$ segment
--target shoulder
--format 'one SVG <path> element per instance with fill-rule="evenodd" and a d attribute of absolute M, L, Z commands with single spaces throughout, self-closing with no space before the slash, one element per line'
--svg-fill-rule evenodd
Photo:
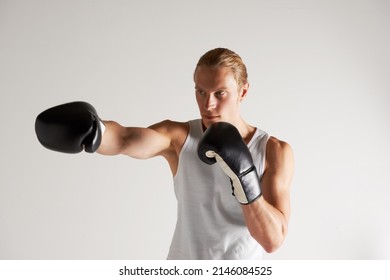
<path fill-rule="evenodd" d="M 286 142 L 278 139 L 278 138 L 271 136 L 267 142 L 266 155 L 266 167 L 271 169 L 276 168 L 283 168 L 292 169 L 294 162 L 294 157 L 292 147 Z"/>
<path fill-rule="evenodd" d="M 169 120 L 164 120 L 151 126 L 148 128 L 152 129 L 162 135 L 167 139 L 169 139 L 169 143 L 170 143 L 169 147 L 160 154 L 166 158 L 171 168 L 172 174 L 176 174 L 178 165 L 178 158 L 182 147 L 186 139 L 189 132 L 189 122 L 180 122 Z"/>
<path fill-rule="evenodd" d="M 174 121 L 167 119 L 155 124 L 154 124 L 149 127 L 150 128 L 169 138 L 172 144 L 181 146 L 181 145 L 187 137 L 187 136 L 189 132 L 189 123 L 187 122 L 182 122 Z"/>
<path fill-rule="evenodd" d="M 292 152 L 292 148 L 291 147 L 288 143 L 277 138 L 273 136 L 270 136 L 268 141 L 267 144 L 267 150 L 269 149 L 270 151 L 286 153 Z"/>
<path fill-rule="evenodd" d="M 182 122 L 174 121 L 167 119 L 149 126 L 149 128 L 153 129 L 161 133 L 168 135 L 176 136 L 182 134 L 183 134 L 187 135 L 189 130 L 189 126 L 188 122 Z"/>

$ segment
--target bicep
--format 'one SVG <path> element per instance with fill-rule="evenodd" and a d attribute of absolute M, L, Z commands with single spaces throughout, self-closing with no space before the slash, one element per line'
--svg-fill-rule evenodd
<path fill-rule="evenodd" d="M 270 204 L 282 213 L 288 221 L 290 214 L 290 189 L 294 168 L 294 162 L 292 149 L 287 143 L 280 141 L 275 138 L 271 138 L 267 144 L 266 161 L 267 165 L 261 181 L 263 196 Z"/>

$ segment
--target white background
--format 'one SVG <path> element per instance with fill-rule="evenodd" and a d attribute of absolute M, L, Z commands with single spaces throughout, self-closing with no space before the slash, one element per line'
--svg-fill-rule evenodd
<path fill-rule="evenodd" d="M 183 121 L 199 117 L 194 95 L 192 75 L 196 62 L 203 53 L 215 47 L 227 47 L 239 53 L 248 67 L 250 84 L 249 95 L 242 105 L 243 116 L 249 122 L 290 143 L 295 153 L 296 170 L 292 188 L 292 213 L 288 236 L 282 248 L 266 259 L 390 259 L 390 181 L 388 172 L 390 165 L 390 81 L 390 4 L 387 0 L 274 1 L 199 0 L 195 1 L 153 0 L 84 0 L 56 1 L 0 0 L 0 109 L 1 129 L 0 162 L 0 259 L 165 259 L 176 221 L 176 205 L 169 168 L 162 158 L 141 161 L 122 156 L 108 157 L 83 153 L 75 155 L 62 154 L 47 150 L 38 143 L 34 130 L 35 116 L 45 109 L 68 101 L 83 100 L 93 103 L 102 119 L 111 119 L 130 126 L 146 126 L 164 119 Z"/>

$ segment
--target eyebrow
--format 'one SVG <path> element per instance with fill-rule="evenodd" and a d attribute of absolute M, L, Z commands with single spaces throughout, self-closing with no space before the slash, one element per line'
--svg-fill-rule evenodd
<path fill-rule="evenodd" d="M 213 92 L 222 91 L 227 91 L 229 90 L 225 87 L 221 87 L 223 88 L 219 88 Z M 194 89 L 199 90 L 200 90 L 204 91 L 205 90 L 199 87 L 195 86 Z"/>

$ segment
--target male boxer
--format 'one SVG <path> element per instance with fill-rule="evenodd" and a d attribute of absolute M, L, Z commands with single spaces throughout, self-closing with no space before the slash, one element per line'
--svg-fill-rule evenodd
<path fill-rule="evenodd" d="M 218 48 L 209 51 L 200 58 L 194 72 L 195 94 L 200 113 L 200 118 L 186 122 L 178 122 L 166 120 L 146 128 L 136 127 L 125 127 L 113 121 L 102 121 L 93 106 L 84 102 L 75 102 L 59 105 L 43 112 L 36 118 L 36 131 L 39 141 L 47 148 L 61 152 L 76 153 L 83 150 L 108 155 L 124 154 L 134 158 L 146 159 L 161 155 L 166 159 L 172 172 L 174 188 L 178 204 L 177 223 L 167 259 L 261 259 L 264 251 L 273 252 L 281 246 L 286 236 L 290 212 L 290 186 L 293 174 L 293 152 L 288 144 L 247 123 L 240 114 L 240 103 L 247 95 L 249 86 L 246 67 L 239 55 L 228 49 Z"/>

